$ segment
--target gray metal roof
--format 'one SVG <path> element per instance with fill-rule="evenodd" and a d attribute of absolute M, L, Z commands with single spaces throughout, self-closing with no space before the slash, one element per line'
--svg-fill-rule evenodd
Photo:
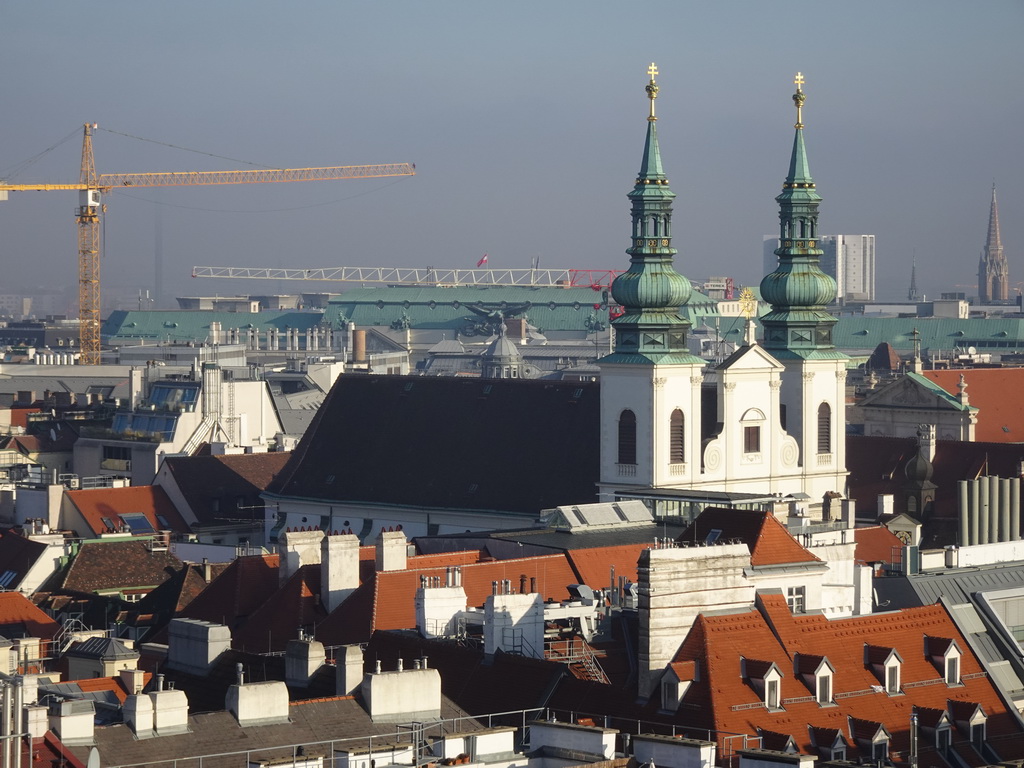
<path fill-rule="evenodd" d="M 1024 586 L 1024 563 L 1006 563 L 992 568 L 958 569 L 950 572 L 917 574 L 909 577 L 909 581 L 923 604 L 931 604 L 945 596 L 951 603 L 969 603 L 974 593 L 995 589 Z"/>

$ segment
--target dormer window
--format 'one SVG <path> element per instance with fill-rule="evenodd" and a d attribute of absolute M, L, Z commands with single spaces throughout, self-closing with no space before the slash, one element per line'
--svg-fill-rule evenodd
<path fill-rule="evenodd" d="M 810 690 L 818 704 L 824 706 L 833 704 L 834 695 L 833 688 L 833 677 L 835 670 L 826 657 L 806 654 L 797 654 L 794 658 L 794 664 L 795 672 Z"/>
<path fill-rule="evenodd" d="M 903 659 L 895 649 L 881 646 L 865 645 L 865 663 L 874 673 L 879 680 L 885 692 L 889 695 L 900 695 L 902 691 L 901 671 Z"/>
<path fill-rule="evenodd" d="M 925 655 L 930 660 L 942 677 L 947 686 L 961 686 L 961 662 L 962 652 L 957 643 L 953 639 L 925 636 Z"/>
<path fill-rule="evenodd" d="M 776 710 L 780 708 L 780 692 L 779 694 L 780 682 L 778 679 L 766 679 L 765 703 L 766 707 L 770 710 Z"/>
<path fill-rule="evenodd" d="M 959 654 L 954 655 L 950 654 L 944 659 L 944 675 L 945 681 L 948 686 L 955 686 L 960 684 L 960 659 Z"/>
<path fill-rule="evenodd" d="M 832 702 L 832 674 L 829 672 L 817 675 L 816 688 L 816 701 L 820 704 L 828 704 Z"/>
<path fill-rule="evenodd" d="M 848 719 L 851 737 L 858 747 L 862 755 L 869 755 L 872 762 L 879 763 L 889 761 L 889 747 L 891 735 L 881 723 L 850 717 Z"/>
<path fill-rule="evenodd" d="M 765 707 L 770 711 L 781 711 L 781 686 L 782 672 L 774 662 L 741 658 L 741 676 L 760 696 Z"/>
<path fill-rule="evenodd" d="M 898 663 L 894 663 L 885 667 L 886 681 L 886 692 L 891 695 L 899 694 L 901 687 L 900 682 L 900 667 Z"/>

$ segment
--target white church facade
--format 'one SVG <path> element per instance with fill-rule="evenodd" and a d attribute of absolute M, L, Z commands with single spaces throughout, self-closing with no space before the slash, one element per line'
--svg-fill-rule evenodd
<path fill-rule="evenodd" d="M 709 370 L 706 362 L 687 353 L 685 339 L 690 326 L 678 310 L 692 295 L 689 281 L 674 270 L 671 223 L 673 197 L 660 159 L 654 105 L 658 90 L 652 66 L 647 137 L 641 169 L 632 193 L 632 243 L 629 268 L 612 285 L 613 298 L 626 310 L 615 322 L 615 351 L 601 360 L 601 501 L 642 497 L 660 514 L 690 516 L 709 505 L 766 507 L 773 496 L 783 503 L 798 503 L 813 517 L 821 517 L 824 498 L 842 495 L 845 489 L 845 393 L 846 357 L 835 350 L 831 335 L 835 320 L 825 309 L 836 296 L 836 282 L 821 270 L 817 236 L 818 196 L 808 168 L 801 119 L 804 96 L 798 76 L 796 136 L 789 171 L 780 196 L 780 244 L 777 269 L 762 280 L 761 292 L 772 308 L 762 319 L 766 340 L 757 343 L 750 322 L 744 344 L 724 362 Z"/>

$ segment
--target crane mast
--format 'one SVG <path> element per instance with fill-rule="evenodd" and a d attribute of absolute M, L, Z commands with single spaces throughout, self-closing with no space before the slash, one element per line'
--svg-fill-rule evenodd
<path fill-rule="evenodd" d="M 407 163 L 289 169 L 100 174 L 96 174 L 91 133 L 98 125 L 86 123 L 84 127 L 79 183 L 49 183 L 7 184 L 0 181 L 0 200 L 6 200 L 8 191 L 44 191 L 77 190 L 80 197 L 77 209 L 80 339 L 80 363 L 90 365 L 99 364 L 101 347 L 101 303 L 100 280 L 101 252 L 101 215 L 107 211 L 101 196 L 115 188 L 265 183 L 373 178 L 415 175 L 415 165 Z"/>
<path fill-rule="evenodd" d="M 85 123 L 83 140 L 80 179 L 79 205 L 76 214 L 78 236 L 80 360 L 82 364 L 95 365 L 100 363 L 101 336 L 100 332 L 101 312 L 100 285 L 100 213 L 106 210 L 102 203 L 96 175 L 92 143 L 91 125 Z"/>

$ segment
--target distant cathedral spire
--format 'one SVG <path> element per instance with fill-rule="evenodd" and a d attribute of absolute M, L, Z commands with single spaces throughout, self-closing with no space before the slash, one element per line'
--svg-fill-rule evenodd
<path fill-rule="evenodd" d="M 983 303 L 1006 301 L 1009 299 L 1009 269 L 1001 241 L 998 214 L 998 207 L 996 195 L 996 187 L 993 182 L 987 238 L 979 263 L 978 278 L 979 300 Z"/>
<path fill-rule="evenodd" d="M 821 270 L 820 261 L 823 251 L 818 248 L 818 210 L 821 199 L 811 176 L 804 142 L 802 109 L 806 98 L 802 88 L 804 77 L 798 72 L 795 78 L 796 90 L 792 98 L 797 112 L 796 129 L 789 170 L 782 192 L 776 199 L 780 207 L 780 246 L 775 252 L 778 258 L 778 267 L 761 281 L 761 296 L 771 304 L 771 311 L 760 319 L 765 329 L 764 347 L 777 357 L 818 357 L 833 350 L 832 330 L 836 320 L 825 308 L 836 300 L 837 287 L 834 279 Z"/>
<path fill-rule="evenodd" d="M 640 362 L 663 363 L 692 362 L 685 343 L 690 322 L 680 314 L 680 307 L 688 302 L 692 292 L 690 281 L 674 270 L 671 221 L 673 193 L 670 189 L 662 164 L 656 126 L 655 103 L 659 90 L 655 77 L 659 73 L 654 63 L 648 67 L 649 81 L 645 89 L 649 102 L 646 138 L 640 169 L 633 189 L 630 193 L 632 228 L 629 269 L 616 278 L 612 286 L 612 297 L 625 311 L 613 321 L 616 333 L 614 353 L 605 359 L 609 362 Z"/>
<path fill-rule="evenodd" d="M 907 296 L 907 300 L 911 302 L 917 302 L 919 298 L 918 290 L 916 284 L 916 250 L 913 256 L 910 283 Z"/>

